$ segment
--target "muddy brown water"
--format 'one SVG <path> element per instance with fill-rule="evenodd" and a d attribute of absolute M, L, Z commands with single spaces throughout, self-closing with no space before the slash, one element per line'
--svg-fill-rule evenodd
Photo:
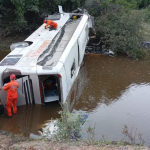
<path fill-rule="evenodd" d="M 135 138 L 136 142 L 139 142 L 137 134 L 141 133 L 146 145 L 150 145 L 150 60 L 144 60 L 136 61 L 126 57 L 122 56 L 112 57 L 97 55 L 87 55 L 85 57 L 77 79 L 76 80 L 72 89 L 72 91 L 69 95 L 68 99 L 69 105 L 70 110 L 74 112 L 79 112 L 83 114 L 88 114 L 88 118 L 86 123 L 84 125 L 84 130 L 86 130 L 89 126 L 94 127 L 95 125 L 95 136 L 97 140 L 101 139 L 104 134 L 105 140 L 121 140 L 125 137 L 122 133 L 123 125 L 127 125 L 130 133 L 131 129 L 134 136 L 136 134 Z M 51 118 L 55 119 L 60 117 L 58 113 L 61 109 L 61 108 L 57 102 L 56 102 L 43 106 L 39 105 L 27 106 L 22 106 L 18 107 L 18 114 L 9 119 L 4 117 L 0 117 L 0 130 L 6 130 L 10 131 L 14 133 L 24 133 L 28 134 L 33 133 L 38 133 L 37 131 L 42 127 L 44 123 L 48 122 Z"/>

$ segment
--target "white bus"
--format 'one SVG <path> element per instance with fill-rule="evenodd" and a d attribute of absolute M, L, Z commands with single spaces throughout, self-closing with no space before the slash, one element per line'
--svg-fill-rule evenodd
<path fill-rule="evenodd" d="M 18 94 L 18 100 L 17 105 L 36 104 L 43 104 L 47 102 L 59 101 L 63 104 L 66 100 L 70 90 L 77 76 L 83 59 L 86 46 L 89 39 L 89 29 L 93 27 L 93 18 L 87 13 L 65 13 L 61 11 L 60 14 L 48 16 L 47 19 L 51 19 L 57 22 L 58 26 L 56 30 L 50 30 L 44 28 L 45 24 L 42 24 L 34 33 L 30 35 L 27 39 L 20 43 L 16 43 L 11 45 L 11 51 L 0 63 L 0 87 L 2 87 L 9 82 L 11 82 L 9 78 L 11 74 L 15 74 L 17 79 L 15 80 L 19 83 Z M 0 92 L 0 99 L 5 107 L 7 96 L 7 92 L 2 90 Z M 77 19 L 73 19 L 73 15 L 77 16 Z"/>

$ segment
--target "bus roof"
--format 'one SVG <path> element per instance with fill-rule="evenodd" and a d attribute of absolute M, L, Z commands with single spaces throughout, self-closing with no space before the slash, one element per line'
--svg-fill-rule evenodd
<path fill-rule="evenodd" d="M 11 68 L 18 68 L 22 73 L 23 68 L 31 68 L 39 66 L 49 66 L 51 65 L 56 66 L 66 47 L 69 42 L 75 31 L 82 19 L 82 17 L 76 20 L 69 20 L 70 16 L 70 14 L 69 13 L 65 13 L 61 16 L 60 20 L 54 20 L 56 21 L 58 25 L 57 30 L 48 31 L 50 30 L 44 28 L 45 24 L 43 24 L 33 33 L 28 37 L 25 41 L 32 43 L 32 44 L 27 47 L 21 48 L 16 48 L 10 53 L 0 62 L 0 66 L 3 66 Z"/>

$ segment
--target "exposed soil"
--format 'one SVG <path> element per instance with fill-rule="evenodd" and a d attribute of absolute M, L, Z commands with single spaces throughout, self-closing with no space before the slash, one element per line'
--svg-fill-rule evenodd
<path fill-rule="evenodd" d="M 140 150 L 138 149 L 146 150 L 150 150 L 150 148 L 145 147 L 131 146 L 128 145 L 124 146 L 106 145 L 100 144 L 102 145 L 88 145 L 87 143 L 83 142 L 65 142 L 67 141 L 54 142 L 42 139 L 36 140 L 32 140 L 27 137 L 26 137 L 22 135 L 15 135 L 7 131 L 2 131 L 1 129 L 0 134 L 0 150 L 116 150 L 116 149 L 120 150 L 124 149 L 125 150 Z"/>

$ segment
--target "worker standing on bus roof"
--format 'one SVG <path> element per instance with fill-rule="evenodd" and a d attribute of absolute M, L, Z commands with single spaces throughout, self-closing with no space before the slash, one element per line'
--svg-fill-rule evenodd
<path fill-rule="evenodd" d="M 19 86 L 19 85 L 15 80 L 16 77 L 13 73 L 10 77 L 10 79 L 11 81 L 5 85 L 4 86 L 1 90 L 4 89 L 2 90 L 7 90 L 7 95 L 6 108 L 8 115 L 8 116 L 12 116 L 11 109 L 12 106 L 13 108 L 13 113 L 16 114 L 17 112 L 17 105 L 16 107 L 17 101 L 17 97 L 18 97 L 17 93 L 17 89 Z"/>
<path fill-rule="evenodd" d="M 51 20 L 44 20 L 44 23 L 46 23 L 45 28 L 45 30 L 48 26 L 50 29 L 49 31 L 50 31 L 57 28 L 58 24 L 55 22 Z"/>

